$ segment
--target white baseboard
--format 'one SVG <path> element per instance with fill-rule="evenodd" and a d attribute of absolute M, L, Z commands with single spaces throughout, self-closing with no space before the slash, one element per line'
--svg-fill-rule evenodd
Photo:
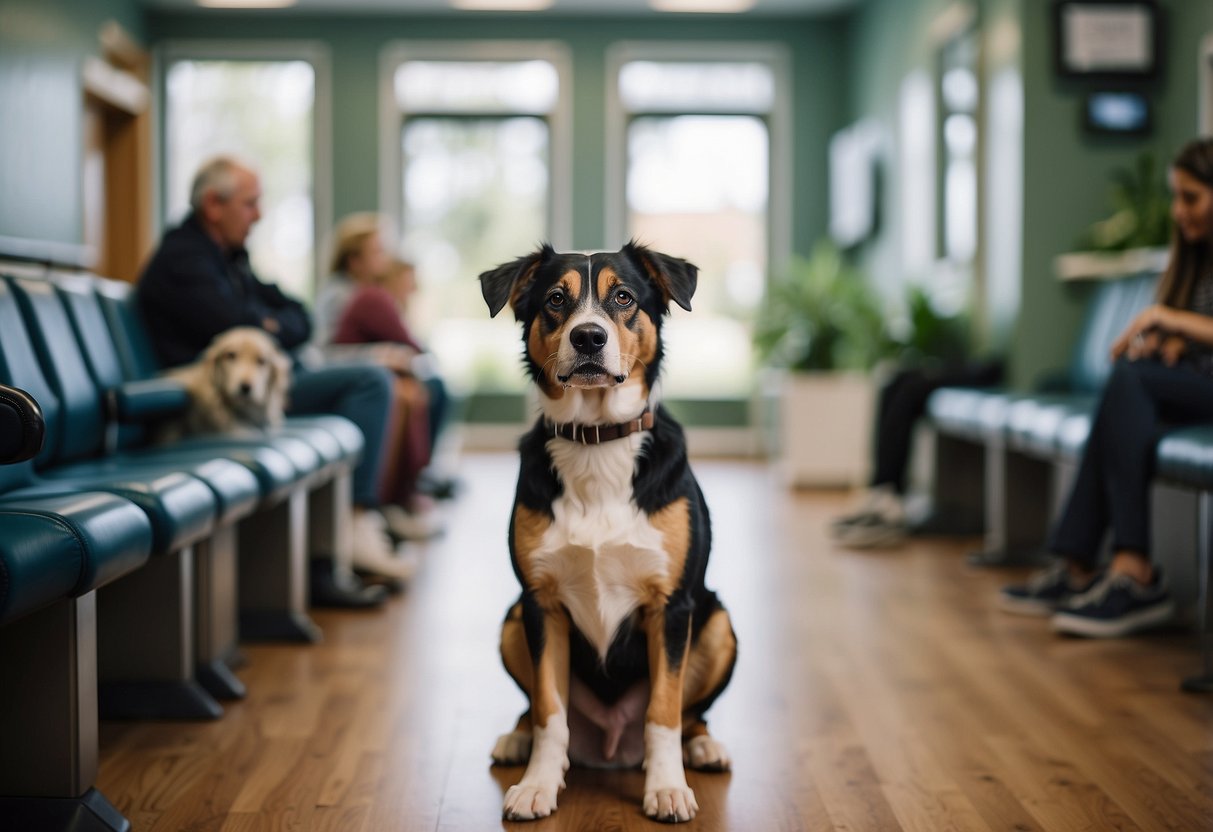
<path fill-rule="evenodd" d="M 765 455 L 763 438 L 760 430 L 753 427 L 693 427 L 685 429 L 689 455 L 697 457 L 730 457 L 759 458 Z"/>
<path fill-rule="evenodd" d="M 458 425 L 459 449 L 466 451 L 480 451 L 495 452 L 516 450 L 521 437 L 530 427 L 529 423 L 464 423 Z"/>

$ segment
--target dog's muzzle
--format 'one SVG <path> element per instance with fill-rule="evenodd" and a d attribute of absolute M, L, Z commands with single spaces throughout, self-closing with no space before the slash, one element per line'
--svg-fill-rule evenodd
<path fill-rule="evenodd" d="M 601 325 L 594 323 L 584 323 L 576 326 L 569 332 L 569 341 L 576 353 L 576 362 L 568 372 L 563 374 L 558 373 L 557 378 L 563 385 L 592 386 L 610 382 L 621 383 L 627 378 L 626 374 L 611 373 L 599 360 L 608 342 L 608 333 Z"/>

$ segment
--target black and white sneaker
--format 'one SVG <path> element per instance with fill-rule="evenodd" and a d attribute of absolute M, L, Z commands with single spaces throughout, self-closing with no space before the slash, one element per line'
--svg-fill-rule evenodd
<path fill-rule="evenodd" d="M 1099 572 L 1084 580 L 1076 580 L 1071 574 L 1066 561 L 1059 561 L 1053 565 L 1030 576 L 1026 584 L 1003 587 L 999 595 L 999 607 L 1004 611 L 1020 615 L 1049 616 L 1066 605 L 1070 599 L 1091 589 L 1099 579 Z"/>
<path fill-rule="evenodd" d="M 1051 621 L 1053 629 L 1062 633 L 1089 637 L 1108 638 L 1120 637 L 1164 624 L 1171 620 L 1175 613 L 1175 605 L 1159 569 L 1155 568 L 1154 578 L 1149 585 L 1143 585 L 1129 575 L 1107 573 L 1089 590 L 1070 599 L 1066 606 L 1055 613 Z"/>
<path fill-rule="evenodd" d="M 907 527 L 903 516 L 896 514 L 869 514 L 834 534 L 835 541 L 843 547 L 857 549 L 883 548 L 896 546 L 902 543 L 907 535 Z"/>
<path fill-rule="evenodd" d="M 870 523 L 875 518 L 879 516 L 877 512 L 865 508 L 861 508 L 853 512 L 843 515 L 832 520 L 830 526 L 831 535 L 836 538 L 844 534 L 852 526 Z"/>
<path fill-rule="evenodd" d="M 902 541 L 906 534 L 905 512 L 902 498 L 889 486 L 877 486 L 867 490 L 861 502 L 853 512 L 833 520 L 830 527 L 831 535 L 836 542 L 852 548 L 868 548 L 893 545 Z"/>

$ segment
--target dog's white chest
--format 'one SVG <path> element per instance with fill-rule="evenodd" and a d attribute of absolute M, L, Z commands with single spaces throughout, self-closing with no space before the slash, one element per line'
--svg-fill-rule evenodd
<path fill-rule="evenodd" d="M 634 464 L 632 444 L 623 439 L 608 445 L 574 448 L 574 455 L 552 454 L 565 491 L 553 504 L 553 520 L 532 560 L 541 572 L 554 577 L 561 602 L 565 605 L 577 627 L 604 657 L 620 624 L 642 604 L 654 584 L 668 577 L 669 560 L 663 547 L 663 535 L 631 501 L 631 477 Z"/>

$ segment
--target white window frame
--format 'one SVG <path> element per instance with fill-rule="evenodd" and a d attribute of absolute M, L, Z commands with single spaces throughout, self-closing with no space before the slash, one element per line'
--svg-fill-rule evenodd
<path fill-rule="evenodd" d="M 990 170 L 987 143 L 989 139 L 989 86 L 985 37 L 981 29 L 977 6 L 965 0 L 956 0 L 937 15 L 928 28 L 930 68 L 935 101 L 934 110 L 933 144 L 935 160 L 932 206 L 934 221 L 933 261 L 929 282 L 935 301 L 945 309 L 966 307 L 971 311 L 973 331 L 983 338 L 989 327 L 987 264 L 990 256 L 988 203 Z M 941 85 L 944 52 L 958 40 L 967 37 L 974 38 L 977 50 L 973 68 L 978 86 L 978 101 L 973 116 L 976 132 L 973 156 L 975 178 L 974 209 L 975 233 L 974 248 L 970 259 L 958 262 L 949 256 L 946 243 L 949 204 L 946 195 L 947 153 L 943 133 L 946 114 Z M 1000 229 L 1000 233 L 1010 233 L 1010 229 Z"/>
<path fill-rule="evenodd" d="M 167 70 L 175 62 L 184 60 L 207 61 L 304 61 L 312 66 L 314 73 L 314 97 L 312 113 L 313 253 L 314 280 L 313 289 L 318 287 L 326 272 L 323 248 L 333 224 L 332 172 L 331 59 L 329 47 L 321 41 L 309 40 L 240 41 L 209 40 L 169 40 L 157 47 L 154 53 L 154 111 L 153 162 L 155 174 L 153 205 L 153 226 L 157 239 L 163 233 L 166 179 L 164 165 L 167 102 L 164 97 Z"/>
<path fill-rule="evenodd" d="M 558 249 L 569 249 L 572 244 L 572 59 L 567 45 L 555 40 L 499 40 L 415 41 L 402 40 L 388 43 L 380 52 L 379 93 L 379 200 L 380 212 L 391 220 L 395 229 L 402 229 L 403 215 L 401 129 L 408 112 L 398 101 L 395 90 L 395 76 L 399 65 L 411 61 L 475 62 L 542 60 L 551 63 L 556 69 L 559 81 L 556 105 L 545 117 L 550 126 L 550 160 L 547 227 L 550 242 Z M 509 112 L 490 114 L 507 116 Z"/>
<path fill-rule="evenodd" d="M 770 68 L 774 82 L 774 98 L 770 113 L 765 115 L 770 131 L 770 162 L 766 224 L 768 233 L 767 250 L 769 272 L 790 259 L 792 253 L 793 203 L 793 174 L 791 126 L 793 119 L 789 52 L 783 44 L 763 41 L 695 42 L 624 41 L 611 45 L 607 51 L 606 72 L 606 145 L 605 228 L 608 248 L 616 248 L 627 240 L 626 174 L 627 170 L 626 147 L 630 111 L 625 108 L 619 92 L 619 74 L 624 65 L 633 61 L 704 63 L 752 62 L 765 64 Z M 734 109 L 721 110 L 722 114 L 735 114 Z"/>

